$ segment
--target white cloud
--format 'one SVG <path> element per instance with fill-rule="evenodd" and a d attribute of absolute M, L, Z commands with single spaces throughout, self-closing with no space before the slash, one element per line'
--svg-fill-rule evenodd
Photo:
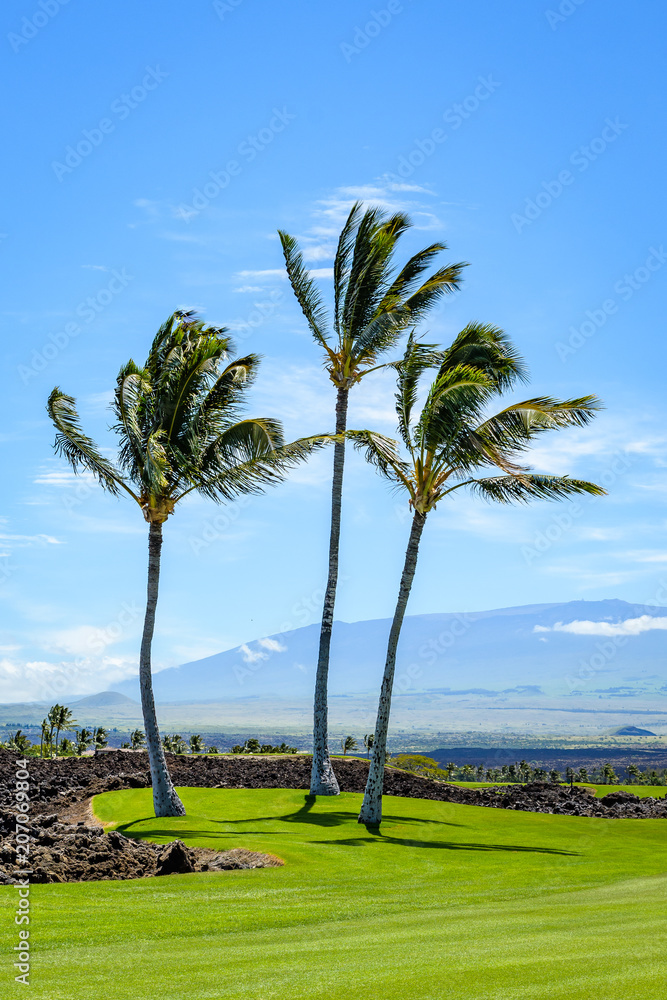
<path fill-rule="evenodd" d="M 56 663 L 38 660 L 20 662 L 6 658 L 0 659 L 0 678 L 4 701 L 56 701 L 63 695 L 77 694 L 82 695 L 91 694 L 107 689 L 113 684 L 137 674 L 137 658 L 128 656 L 104 656 L 96 660 L 81 658 Z"/>
<path fill-rule="evenodd" d="M 265 291 L 262 286 L 250 285 L 244 285 L 237 288 L 232 289 L 233 292 L 238 293 L 253 293 Z"/>
<path fill-rule="evenodd" d="M 306 261 L 311 261 L 328 260 L 333 259 L 335 252 L 335 248 L 332 246 L 320 245 L 303 246 L 303 256 Z"/>
<path fill-rule="evenodd" d="M 279 269 L 247 270 L 242 270 L 235 273 L 234 277 L 239 278 L 248 278 L 252 279 L 267 278 L 276 278 L 285 279 L 287 275 L 285 270 L 281 268 Z"/>
<path fill-rule="evenodd" d="M 616 623 L 600 621 L 578 620 L 568 623 L 557 622 L 553 627 L 534 626 L 534 632 L 546 632 L 553 631 L 581 635 L 604 636 L 608 637 L 623 636 L 635 636 L 651 630 L 667 630 L 667 617 L 655 617 L 645 615 Z"/>
<path fill-rule="evenodd" d="M 19 547 L 36 544 L 44 545 L 51 544 L 58 545 L 63 543 L 58 539 L 52 536 L 45 534 L 28 535 L 16 534 L 4 534 L 0 533 L 0 541 L 12 542 L 17 543 Z"/>
<path fill-rule="evenodd" d="M 242 653 L 244 661 L 247 663 L 254 663 L 259 661 L 268 659 L 268 653 L 261 651 L 252 651 L 248 645 L 244 643 L 239 647 L 239 651 Z"/>
<path fill-rule="evenodd" d="M 95 483 L 95 479 L 93 475 L 85 472 L 77 474 L 70 470 L 64 468 L 56 470 L 39 472 L 33 482 L 38 485 L 45 485 L 57 487 L 70 487 L 79 485 L 82 481 L 91 484 Z"/>
<path fill-rule="evenodd" d="M 259 645 L 271 652 L 282 652 L 287 650 L 287 646 L 282 644 L 278 641 L 270 638 L 265 638 L 258 640 Z"/>
<path fill-rule="evenodd" d="M 317 268 L 309 270 L 310 277 L 321 278 L 333 278 L 333 268 Z"/>

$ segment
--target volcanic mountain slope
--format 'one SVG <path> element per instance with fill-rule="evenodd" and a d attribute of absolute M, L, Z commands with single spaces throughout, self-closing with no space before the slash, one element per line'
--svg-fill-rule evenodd
<path fill-rule="evenodd" d="M 667 645 L 667 615 L 663 609 L 615 600 L 592 602 L 578 601 L 473 612 L 406 616 L 400 644 L 397 667 L 397 691 L 426 692 L 510 701 L 538 698 L 575 700 L 583 695 L 594 699 L 663 698 L 667 692 L 664 664 Z M 157 673 L 154 678 L 156 698 L 161 702 L 234 700 L 256 697 L 282 699 L 311 698 L 319 632 L 318 623 L 288 632 L 250 641 L 236 648 Z M 335 622 L 333 634 L 330 685 L 332 697 L 377 692 L 391 619 L 354 622 Z M 138 681 L 133 679 L 115 685 L 115 690 L 138 700 Z"/>

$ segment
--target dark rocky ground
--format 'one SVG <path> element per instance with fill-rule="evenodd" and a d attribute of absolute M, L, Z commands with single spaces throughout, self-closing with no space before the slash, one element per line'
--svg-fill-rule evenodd
<path fill-rule="evenodd" d="M 442 766 L 451 761 L 459 766 L 469 764 L 475 767 L 482 765 L 486 768 L 494 768 L 524 760 L 535 767 L 540 766 L 547 770 L 556 769 L 564 773 L 569 765 L 575 770 L 582 766 L 591 771 L 610 763 L 621 779 L 627 777 L 628 764 L 636 764 L 641 770 L 667 767 L 667 748 L 650 749 L 630 747 L 568 748 L 507 747 L 446 747 L 439 749 L 422 751 L 425 755 L 435 759 Z"/>
<path fill-rule="evenodd" d="M 89 811 L 90 797 L 105 791 L 151 785 L 146 752 L 109 751 L 89 757 L 48 760 L 29 758 L 30 788 L 31 882 L 54 882 L 133 878 L 183 872 L 275 866 L 282 863 L 272 856 L 241 850 L 220 853 L 187 847 L 177 840 L 166 847 L 132 840 L 115 831 L 105 835 Z M 462 788 L 388 768 L 383 791 L 387 794 L 491 807 L 569 815 L 615 818 L 667 818 L 667 799 L 639 798 L 618 790 L 598 799 L 589 790 L 542 783 L 473 789 Z M 272 787 L 309 789 L 311 757 L 190 757 L 166 755 L 175 785 L 220 788 L 247 788 Z M 13 795 L 17 755 L 0 748 L 0 883 L 13 882 L 17 868 L 14 844 L 15 814 Z M 358 759 L 336 759 L 335 767 L 342 791 L 363 792 L 369 764 Z"/>

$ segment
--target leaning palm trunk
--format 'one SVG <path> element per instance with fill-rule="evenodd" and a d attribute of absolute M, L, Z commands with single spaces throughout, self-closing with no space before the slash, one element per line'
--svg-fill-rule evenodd
<path fill-rule="evenodd" d="M 379 825 L 382 817 L 382 798 L 386 753 L 386 749 L 397 648 L 404 617 L 416 568 L 419 544 L 427 514 L 415 510 L 400 583 L 399 594 L 389 637 L 384 674 L 381 689 L 368 779 L 358 821 L 373 826 Z"/>
<path fill-rule="evenodd" d="M 330 540 L 328 576 L 323 608 L 314 699 L 313 755 L 310 790 L 310 795 L 336 795 L 341 791 L 331 765 L 328 746 L 328 679 L 331 641 L 338 574 L 342 495 L 345 452 L 345 438 L 335 442 L 334 451 Z M 343 435 L 346 430 L 349 389 L 339 387 L 337 393 L 336 416 L 336 435 Z"/>
<path fill-rule="evenodd" d="M 164 817 L 185 815 L 185 809 L 175 790 L 167 766 L 158 728 L 152 684 L 151 651 L 159 584 L 160 558 L 162 542 L 162 523 L 151 520 L 149 531 L 149 552 L 146 612 L 140 654 L 140 684 L 142 708 L 152 780 L 154 808 L 156 817 Z"/>

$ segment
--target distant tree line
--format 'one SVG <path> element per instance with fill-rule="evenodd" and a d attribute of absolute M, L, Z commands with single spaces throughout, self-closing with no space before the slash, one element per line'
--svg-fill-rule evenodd
<path fill-rule="evenodd" d="M 617 774 L 610 763 L 589 769 L 584 766 L 574 769 L 568 766 L 564 771 L 534 767 L 524 760 L 499 767 L 491 768 L 480 765 L 448 763 L 442 767 L 432 758 L 414 754 L 400 754 L 388 758 L 388 764 L 435 780 L 489 783 L 565 782 L 570 783 L 660 785 L 667 785 L 667 769 L 646 769 L 642 771 L 634 763 L 627 766 L 627 781 Z"/>

